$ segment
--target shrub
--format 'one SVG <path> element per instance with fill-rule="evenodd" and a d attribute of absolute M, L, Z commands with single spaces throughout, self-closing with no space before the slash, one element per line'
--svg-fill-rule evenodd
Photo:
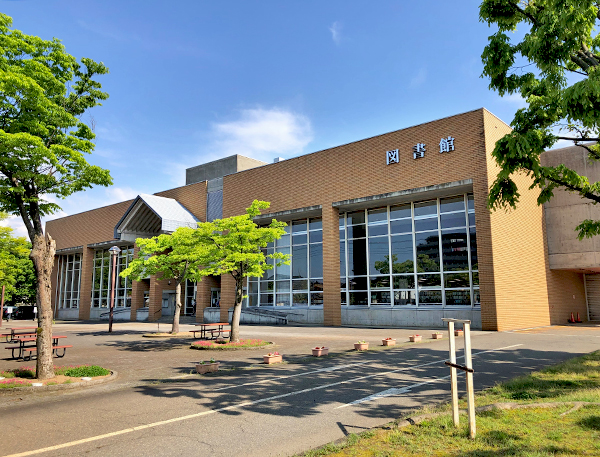
<path fill-rule="evenodd" d="M 90 366 L 82 365 L 84 366 L 75 367 L 67 369 L 64 373 L 65 376 L 72 377 L 88 377 L 105 376 L 111 373 L 106 369 L 99 366 Z"/>

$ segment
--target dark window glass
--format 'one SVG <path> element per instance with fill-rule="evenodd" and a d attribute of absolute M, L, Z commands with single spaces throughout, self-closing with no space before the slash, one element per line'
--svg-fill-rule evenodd
<path fill-rule="evenodd" d="M 260 283 L 260 290 L 261 292 L 272 291 L 274 290 L 274 281 L 269 281 L 261 280 Z"/>
<path fill-rule="evenodd" d="M 322 229 L 322 219 L 320 218 L 311 218 L 309 221 L 309 229 L 311 230 L 315 230 Z"/>
<path fill-rule="evenodd" d="M 478 270 L 477 248 L 476 235 L 476 231 L 474 227 L 473 227 L 471 228 L 470 229 L 470 236 L 471 258 L 471 268 L 474 270 Z"/>
<path fill-rule="evenodd" d="M 345 277 L 341 277 L 340 280 L 340 288 L 342 289 L 346 289 L 347 285 L 346 279 Z"/>
<path fill-rule="evenodd" d="M 458 196 L 456 197 L 444 198 L 440 199 L 440 213 L 464 210 L 465 209 L 464 202 L 464 196 Z"/>
<path fill-rule="evenodd" d="M 282 263 L 280 265 L 276 265 L 275 268 L 275 278 L 279 280 L 284 279 L 289 279 L 290 277 L 290 273 L 291 265 L 286 265 Z M 290 248 L 281 248 L 276 251 L 285 254 L 289 254 L 290 252 Z M 290 261 L 291 263 L 291 258 Z"/>
<path fill-rule="evenodd" d="M 403 204 L 405 205 L 391 206 L 390 209 L 390 219 L 407 218 L 411 218 L 411 205 L 409 204 Z"/>
<path fill-rule="evenodd" d="M 273 280 L 275 276 L 275 272 L 274 268 L 270 268 L 272 269 L 266 269 L 264 272 L 263 279 Z M 272 258 L 267 258 L 266 261 L 266 265 L 273 267 L 275 263 L 274 259 Z"/>
<path fill-rule="evenodd" d="M 276 306 L 290 306 L 290 295 L 289 293 L 287 294 L 276 294 Z"/>
<path fill-rule="evenodd" d="M 341 242 L 340 243 L 340 275 L 342 276 L 346 276 L 346 261 L 345 246 L 345 242 L 343 241 Z"/>
<path fill-rule="evenodd" d="M 345 218 L 343 214 L 339 216 L 339 226 L 340 228 L 344 227 L 345 222 Z"/>
<path fill-rule="evenodd" d="M 470 194 L 467 197 L 467 201 L 469 211 L 470 210 L 474 210 L 474 198 L 472 194 Z"/>
<path fill-rule="evenodd" d="M 362 211 L 350 212 L 352 213 L 347 213 L 347 225 L 364 224 L 365 222 L 365 216 L 364 211 L 360 210 Z"/>
<path fill-rule="evenodd" d="M 415 203 L 414 206 L 414 213 L 415 217 L 437 214 L 437 203 L 436 199 L 431 201 Z"/>
<path fill-rule="evenodd" d="M 476 272 L 472 272 L 473 284 L 474 285 L 479 285 L 479 281 L 478 272 L 474 271 Z"/>
<path fill-rule="evenodd" d="M 370 277 L 370 285 L 371 289 L 382 288 L 389 288 L 390 286 L 390 277 L 388 276 L 378 276 L 376 277 Z"/>
<path fill-rule="evenodd" d="M 420 305 L 442 305 L 442 294 L 441 290 L 420 290 L 419 293 L 419 301 Z"/>
<path fill-rule="evenodd" d="M 323 277 L 323 248 L 322 244 L 312 244 L 309 249 L 310 261 L 310 277 L 314 277 L 316 278 Z"/>
<path fill-rule="evenodd" d="M 362 238 L 366 237 L 366 230 L 365 225 L 358 225 L 354 226 L 348 226 L 347 228 L 348 238 Z"/>
<path fill-rule="evenodd" d="M 466 290 L 445 290 L 446 302 L 446 306 L 471 306 L 470 294 L 470 290 L 466 289 Z"/>
<path fill-rule="evenodd" d="M 475 226 L 475 215 L 474 213 L 470 213 L 468 214 L 469 220 L 469 225 L 471 226 Z"/>
<path fill-rule="evenodd" d="M 404 290 L 402 291 L 394 291 L 394 305 L 397 306 L 416 305 L 416 294 L 414 290 Z"/>
<path fill-rule="evenodd" d="M 321 279 L 311 279 L 310 282 L 310 290 L 313 291 L 323 291 L 323 280 Z"/>
<path fill-rule="evenodd" d="M 468 254 L 466 229 L 450 229 L 442 231 L 442 249 L 443 255 L 444 271 L 459 271 L 468 270 Z"/>
<path fill-rule="evenodd" d="M 402 220 L 396 220 L 390 222 L 390 231 L 392 234 L 399 233 L 412 233 L 412 219 L 404 219 Z"/>
<path fill-rule="evenodd" d="M 316 231 L 313 231 L 309 232 L 309 237 L 310 243 L 318 243 L 322 242 L 323 238 L 323 232 L 320 230 Z"/>
<path fill-rule="evenodd" d="M 473 292 L 473 303 L 476 305 L 480 305 L 480 293 L 479 289 L 474 289 Z"/>
<path fill-rule="evenodd" d="M 387 208 L 380 208 L 376 209 L 368 210 L 368 222 L 371 223 L 376 222 L 387 221 Z"/>
<path fill-rule="evenodd" d="M 370 270 L 370 274 L 390 274 L 389 259 L 389 244 L 388 237 L 378 237 L 376 238 L 369 238 L 369 257 L 370 261 L 369 266 Z"/>
<path fill-rule="evenodd" d="M 307 234 L 305 233 L 303 234 L 293 234 L 292 237 L 292 245 L 296 245 L 305 244 L 307 243 Z"/>
<path fill-rule="evenodd" d="M 388 234 L 388 226 L 386 222 L 385 224 L 369 225 L 369 237 L 379 236 Z"/>
<path fill-rule="evenodd" d="M 413 247 L 413 237 L 411 234 L 406 235 L 391 236 L 392 269 L 393 274 L 403 273 L 409 273 L 414 272 Z"/>
<path fill-rule="evenodd" d="M 277 240 L 276 241 L 276 245 L 279 246 L 289 246 L 290 244 L 290 235 L 287 234 L 282 236 Z"/>
<path fill-rule="evenodd" d="M 379 291 L 373 292 L 372 290 L 371 295 L 371 305 L 391 305 L 391 293 L 388 291 Z"/>
<path fill-rule="evenodd" d="M 292 280 L 292 290 L 308 290 L 308 280 Z"/>
<path fill-rule="evenodd" d="M 307 254 L 307 250 L 308 246 L 304 245 L 305 246 L 292 246 L 292 278 L 307 278 L 308 276 Z"/>
<path fill-rule="evenodd" d="M 355 275 L 367 275 L 366 243 L 366 239 L 359 239 L 355 240 L 348 240 L 348 275 L 352 276 Z"/>
<path fill-rule="evenodd" d="M 279 292 L 289 292 L 290 290 L 290 281 L 286 280 L 282 281 L 276 281 L 276 291 Z"/>
<path fill-rule="evenodd" d="M 441 287 L 441 274 L 423 274 L 417 276 L 417 279 L 419 288 L 424 287 Z"/>
<path fill-rule="evenodd" d="M 469 280 L 469 273 L 460 273 L 450 274 L 444 273 L 444 284 L 445 288 L 453 288 L 470 287 Z"/>
<path fill-rule="evenodd" d="M 436 216 L 435 218 L 417 219 L 415 219 L 415 232 L 425 231 L 432 230 L 437 230 L 438 226 L 438 220 Z"/>
<path fill-rule="evenodd" d="M 437 233 L 421 233 L 415 235 L 416 239 L 417 259 L 417 271 L 421 272 L 440 271 L 439 252 L 439 242 Z"/>
<path fill-rule="evenodd" d="M 292 221 L 292 233 L 302 232 L 306 232 L 307 230 L 307 221 L 305 220 L 301 220 L 297 221 Z"/>
<path fill-rule="evenodd" d="M 465 227 L 466 225 L 465 212 L 457 213 L 442 214 L 440 215 L 441 225 L 441 229 L 456 227 Z"/>
<path fill-rule="evenodd" d="M 273 294 L 260 294 L 260 306 L 273 306 Z"/>
<path fill-rule="evenodd" d="M 294 293 L 292 296 L 292 305 L 295 306 L 304 306 L 308 305 L 308 294 L 306 293 Z"/>
<path fill-rule="evenodd" d="M 414 275 L 399 275 L 393 277 L 393 289 L 414 289 L 415 285 Z"/>
<path fill-rule="evenodd" d="M 311 306 L 316 306 L 323 305 L 323 293 L 311 293 L 310 296 L 310 302 Z"/>
<path fill-rule="evenodd" d="M 348 278 L 348 285 L 350 290 L 366 290 L 368 289 L 367 285 L 367 281 L 368 281 L 367 277 L 352 277 Z"/>
<path fill-rule="evenodd" d="M 341 304 L 345 305 L 347 301 L 347 298 L 345 290 L 344 292 L 341 292 L 340 298 Z"/>
<path fill-rule="evenodd" d="M 368 292 L 350 292 L 349 295 L 350 303 L 348 303 L 352 306 L 364 306 L 368 305 Z"/>

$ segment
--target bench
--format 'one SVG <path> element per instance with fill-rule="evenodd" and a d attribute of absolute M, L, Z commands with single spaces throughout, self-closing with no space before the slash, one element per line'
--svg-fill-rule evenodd
<path fill-rule="evenodd" d="M 231 331 L 229 330 L 218 330 L 214 329 L 212 330 L 211 331 L 211 335 L 214 340 L 220 336 L 221 336 L 224 338 L 229 337 Z"/>
<path fill-rule="evenodd" d="M 15 357 L 15 350 L 20 352 L 20 351 L 21 348 L 19 344 L 18 346 L 8 346 L 4 348 L 12 350 L 12 358 L 15 359 L 19 357 Z"/>
<path fill-rule="evenodd" d="M 66 348 L 70 348 L 74 346 L 70 345 L 63 345 L 57 346 L 59 345 L 53 345 L 52 347 L 52 351 L 56 356 L 58 358 L 63 358 L 66 353 Z M 31 360 L 32 354 L 35 351 L 37 351 L 37 347 L 33 346 L 32 347 L 28 347 L 22 348 L 23 354 L 23 360 Z M 59 355 L 58 349 L 63 349 L 62 355 Z M 29 355 L 26 357 L 24 353 L 29 351 Z"/>

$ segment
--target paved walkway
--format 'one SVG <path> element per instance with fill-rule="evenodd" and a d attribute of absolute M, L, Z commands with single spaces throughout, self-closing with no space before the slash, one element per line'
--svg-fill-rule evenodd
<path fill-rule="evenodd" d="M 243 337 L 259 337 L 275 341 L 286 358 L 296 362 L 273 367 L 261 366 L 247 370 L 232 370 L 220 376 L 184 376 L 204 353 L 187 349 L 188 341 L 175 344 L 141 338 L 141 334 L 153 327 L 149 324 L 117 324 L 116 330 L 128 332 L 104 335 L 105 324 L 58 323 L 56 328 L 69 336 L 78 348 L 63 360 L 67 363 L 96 363 L 114 368 L 124 374 L 118 384 L 61 395 L 26 397 L 0 397 L 0 412 L 5 417 L 0 455 L 112 455 L 129 457 L 152 455 L 238 455 L 249 456 L 290 455 L 395 419 L 414 408 L 448 398 L 448 369 L 442 364 L 447 355 L 447 340 L 317 360 L 304 358 L 314 345 L 328 345 L 333 352 L 349 350 L 355 340 L 364 339 L 373 343 L 388 335 L 403 340 L 415 330 L 288 327 L 243 327 Z M 592 327 L 552 327 L 515 332 L 474 332 L 473 345 L 476 389 L 491 386 L 496 382 L 600 348 L 600 328 Z M 218 352 L 217 358 L 232 367 L 258 362 L 263 351 Z M 44 433 L 23 434 L 23 424 Z"/>

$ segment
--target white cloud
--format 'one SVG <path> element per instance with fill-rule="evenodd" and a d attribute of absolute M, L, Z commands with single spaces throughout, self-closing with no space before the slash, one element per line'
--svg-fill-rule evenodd
<path fill-rule="evenodd" d="M 107 198 L 103 204 L 106 205 L 125 201 L 133 199 L 139 195 L 139 192 L 134 189 L 127 187 L 110 187 L 105 190 Z"/>
<path fill-rule="evenodd" d="M 328 28 L 332 35 L 332 38 L 335 44 L 338 45 L 341 43 L 342 37 L 342 24 L 338 21 L 336 21 Z"/>
<path fill-rule="evenodd" d="M 305 116 L 291 111 L 278 108 L 241 109 L 239 118 L 232 121 L 212 124 L 211 133 L 214 142 L 207 149 L 213 157 L 210 160 L 235 154 L 239 154 L 260 160 L 269 161 L 278 156 L 299 155 L 312 140 L 313 136 L 310 120 Z"/>
<path fill-rule="evenodd" d="M 410 84 L 411 87 L 416 87 L 421 85 L 425 82 L 427 75 L 427 70 L 424 68 L 420 68 L 415 76 L 411 79 Z"/>
<path fill-rule="evenodd" d="M 518 109 L 522 108 L 527 107 L 527 103 L 525 99 L 518 93 L 512 93 L 514 94 L 509 94 L 501 97 L 501 101 L 502 100 L 509 103 L 513 105 Z"/>

